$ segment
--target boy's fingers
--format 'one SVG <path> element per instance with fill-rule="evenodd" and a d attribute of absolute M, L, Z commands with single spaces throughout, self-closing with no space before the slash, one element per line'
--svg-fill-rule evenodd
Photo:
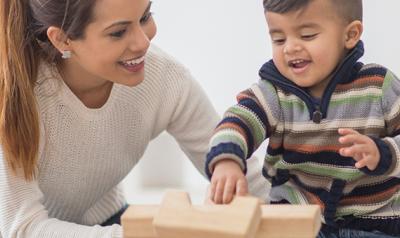
<path fill-rule="evenodd" d="M 347 157 L 352 157 L 356 160 L 358 161 L 364 157 L 363 154 L 364 153 L 369 150 L 368 146 L 365 144 L 356 144 L 354 145 L 349 147 L 343 148 L 341 148 L 339 152 L 340 154 L 341 155 Z"/>
<path fill-rule="evenodd" d="M 209 198 L 212 200 L 214 200 L 216 190 L 217 182 L 214 180 L 212 180 L 211 183 L 209 190 Z"/>
<path fill-rule="evenodd" d="M 246 178 L 241 178 L 243 179 L 239 179 L 236 184 L 236 194 L 240 196 L 244 196 L 248 194 L 248 186 Z"/>
<path fill-rule="evenodd" d="M 218 182 L 216 186 L 216 189 L 214 197 L 214 202 L 218 204 L 221 204 L 222 203 L 223 195 L 225 184 L 225 179 L 221 179 L 219 180 L 218 181 Z"/>
<path fill-rule="evenodd" d="M 350 135 L 345 135 L 339 138 L 339 142 L 342 144 L 356 144 L 354 143 L 360 144 L 367 143 L 365 136 L 363 136 L 359 134 L 348 134 Z"/>
<path fill-rule="evenodd" d="M 339 130 L 338 128 L 338 133 L 342 135 L 355 134 L 359 134 L 357 131 L 349 128 L 340 128 Z"/>
<path fill-rule="evenodd" d="M 223 195 L 223 204 L 227 204 L 230 203 L 233 197 L 233 195 L 235 191 L 236 181 L 232 179 L 228 179 L 225 184 L 225 187 Z"/>
<path fill-rule="evenodd" d="M 367 166 L 368 160 L 367 159 L 363 159 L 359 161 L 355 164 L 356 169 L 357 168 L 362 168 L 366 166 Z"/>

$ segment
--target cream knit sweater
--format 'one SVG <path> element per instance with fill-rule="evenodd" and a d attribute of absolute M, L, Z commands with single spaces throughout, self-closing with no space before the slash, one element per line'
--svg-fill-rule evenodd
<path fill-rule="evenodd" d="M 105 105 L 98 109 L 89 109 L 76 97 L 64 83 L 54 68 L 46 64 L 41 64 L 36 92 L 41 118 L 41 133 L 38 169 L 38 179 L 32 182 L 26 182 L 21 175 L 21 170 L 16 177 L 8 170 L 0 149 L 0 238 L 23 237 L 79 238 L 122 237 L 122 230 L 120 225 L 105 227 L 98 226 L 115 213 L 126 203 L 120 183 L 141 158 L 149 142 L 166 129 L 178 142 L 180 146 L 199 171 L 203 173 L 205 157 L 210 137 L 219 117 L 205 94 L 185 68 L 152 44 L 146 59 L 145 80 L 135 88 L 115 84 Z"/>

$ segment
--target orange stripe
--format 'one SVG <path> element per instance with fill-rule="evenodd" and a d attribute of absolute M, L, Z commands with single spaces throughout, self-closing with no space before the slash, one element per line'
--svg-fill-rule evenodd
<path fill-rule="evenodd" d="M 366 196 L 355 196 L 343 199 L 340 201 L 340 205 L 344 205 L 363 204 L 367 204 L 378 203 L 387 200 L 395 194 L 398 190 L 400 186 L 400 185 L 397 185 L 387 190 L 381 192 Z"/>
<path fill-rule="evenodd" d="M 345 90 L 353 89 L 359 87 L 360 87 L 363 85 L 376 85 L 381 86 L 383 83 L 384 79 L 382 76 L 372 75 L 374 76 L 369 76 L 358 79 L 347 84 L 343 84 L 337 85 L 336 90 L 340 91 Z"/>
<path fill-rule="evenodd" d="M 282 143 L 273 143 L 272 144 L 271 139 L 268 144 L 268 146 L 272 149 L 277 149 L 281 147 L 282 145 Z"/>
<path fill-rule="evenodd" d="M 222 130 L 227 129 L 232 129 L 239 132 L 244 138 L 246 141 L 247 144 L 248 139 L 245 132 L 242 128 L 242 127 L 239 126 L 235 123 L 229 122 L 228 122 L 221 124 L 217 129 L 216 127 L 215 133 Z"/>
<path fill-rule="evenodd" d="M 314 194 L 311 193 L 305 190 L 302 191 L 309 202 L 311 204 L 318 205 L 322 208 L 320 209 L 323 210 L 325 209 L 325 204 L 321 201 L 319 197 Z"/>
<path fill-rule="evenodd" d="M 339 145 L 331 145 L 321 146 L 302 144 L 294 144 L 286 145 L 285 143 L 284 148 L 285 149 L 286 149 L 298 152 L 307 153 L 316 153 L 325 151 L 336 152 L 343 146 Z"/>
<path fill-rule="evenodd" d="M 238 102 L 239 101 L 247 98 L 249 99 L 251 99 L 255 100 L 249 95 L 244 93 L 240 93 L 239 96 L 238 94 L 236 98 Z"/>

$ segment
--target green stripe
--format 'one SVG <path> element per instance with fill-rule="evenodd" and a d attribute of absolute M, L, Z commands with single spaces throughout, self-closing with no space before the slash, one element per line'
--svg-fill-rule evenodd
<path fill-rule="evenodd" d="M 299 198 L 298 191 L 289 186 L 285 185 L 283 185 L 283 188 L 287 191 L 288 195 L 288 199 L 291 204 L 299 204 L 301 203 Z"/>
<path fill-rule="evenodd" d="M 281 107 L 285 109 L 296 108 L 303 110 L 308 107 L 306 105 L 303 101 L 299 100 L 290 100 L 280 99 L 280 101 Z"/>
<path fill-rule="evenodd" d="M 239 117 L 239 118 L 243 120 L 246 125 L 250 126 L 251 133 L 254 138 L 254 145 L 256 146 L 262 143 L 265 137 L 265 130 L 261 121 L 257 118 L 255 114 L 245 108 L 237 106 L 236 106 L 229 108 L 228 112 L 232 113 Z"/>
<path fill-rule="evenodd" d="M 331 167 L 323 166 L 319 166 L 315 164 L 308 163 L 298 164 L 288 164 L 281 160 L 274 166 L 278 169 L 296 169 L 310 174 L 328 177 L 336 178 L 348 181 L 356 180 L 364 175 L 362 172 L 356 169 L 348 169 Z"/>
<path fill-rule="evenodd" d="M 266 163 L 273 165 L 277 163 L 278 161 L 282 159 L 282 155 L 274 156 L 266 155 L 265 158 Z"/>
<path fill-rule="evenodd" d="M 392 84 L 392 81 L 396 79 L 397 79 L 395 75 L 390 71 L 388 70 L 385 76 L 384 81 L 382 87 L 383 92 L 384 92 L 390 88 Z"/>
<path fill-rule="evenodd" d="M 331 101 L 330 106 L 340 106 L 344 104 L 355 104 L 365 102 L 369 102 L 367 103 L 374 102 L 379 102 L 381 99 L 381 95 L 372 94 L 368 94 L 366 95 L 354 96 L 350 96 L 346 98 L 340 99 L 335 99 Z"/>
<path fill-rule="evenodd" d="M 221 143 L 230 142 L 234 143 L 240 146 L 240 147 L 244 153 L 245 157 L 246 156 L 248 151 L 247 144 L 244 144 L 242 139 L 230 132 L 230 129 L 226 129 L 228 130 L 222 130 L 218 132 L 214 138 L 211 143 L 212 146 L 215 146 Z"/>

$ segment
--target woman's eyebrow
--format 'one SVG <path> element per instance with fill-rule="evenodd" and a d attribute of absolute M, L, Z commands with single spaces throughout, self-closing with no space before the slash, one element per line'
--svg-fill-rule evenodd
<path fill-rule="evenodd" d="M 109 26 L 104 29 L 105 32 L 108 29 L 118 25 L 127 25 L 131 24 L 132 21 L 119 21 L 114 23 L 113 23 Z M 149 1 L 149 3 L 145 10 L 143 15 L 145 15 L 148 11 L 149 13 L 152 3 L 152 1 Z"/>

